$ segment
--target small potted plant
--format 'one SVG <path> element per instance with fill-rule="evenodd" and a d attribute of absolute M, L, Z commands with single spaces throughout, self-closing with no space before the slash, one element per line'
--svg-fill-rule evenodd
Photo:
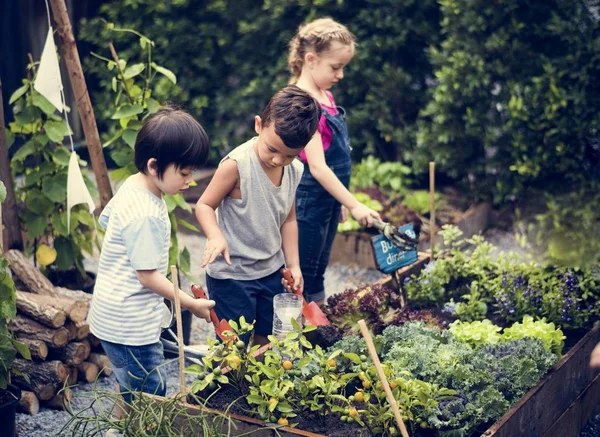
<path fill-rule="evenodd" d="M 29 360 L 30 356 L 27 346 L 15 340 L 8 328 L 8 321 L 16 316 L 16 297 L 15 286 L 9 272 L 8 261 L 4 256 L 0 256 L 0 422 L 3 428 L 2 436 L 13 437 L 15 434 L 15 417 L 17 404 L 21 397 L 21 392 L 18 387 L 10 384 L 10 375 L 13 363 L 18 353 Z M 6 194 L 5 185 L 0 180 L 0 202 L 4 201 Z M 3 255 L 1 233 L 0 231 L 0 255 Z"/>

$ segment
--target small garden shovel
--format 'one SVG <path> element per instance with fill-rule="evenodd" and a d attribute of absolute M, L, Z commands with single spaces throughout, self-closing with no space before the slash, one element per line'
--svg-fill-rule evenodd
<path fill-rule="evenodd" d="M 302 313 L 303 315 L 309 323 L 315 326 L 322 326 L 329 325 L 330 323 L 320 307 L 314 302 L 307 303 L 300 290 L 294 287 L 294 279 L 291 271 L 287 268 L 283 268 L 281 271 L 283 277 L 288 283 L 297 296 L 302 300 Z"/>
<path fill-rule="evenodd" d="M 234 337 L 225 335 L 224 334 L 225 331 L 235 332 L 226 319 L 219 320 L 214 309 L 210 308 L 210 317 L 216 331 L 216 333 L 222 341 L 227 342 L 232 341 Z M 192 284 L 191 289 L 194 296 L 198 299 L 208 299 L 208 298 L 204 290 L 200 285 L 196 284 Z"/>

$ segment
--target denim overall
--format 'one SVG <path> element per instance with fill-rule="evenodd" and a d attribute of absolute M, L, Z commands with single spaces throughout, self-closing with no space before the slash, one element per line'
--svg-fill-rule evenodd
<path fill-rule="evenodd" d="M 311 174 L 307 163 L 305 163 L 303 176 L 297 190 L 296 205 L 296 210 L 299 233 L 299 244 L 300 264 L 304 280 L 304 295 L 308 302 L 324 299 L 325 295 L 324 284 L 324 274 L 329 261 L 332 246 L 336 234 L 341 212 L 341 204 L 330 195 Z M 339 113 L 334 116 L 323 110 L 328 125 L 332 130 L 333 135 L 330 146 L 325 152 L 325 159 L 327 164 L 347 189 L 349 185 L 351 172 L 350 140 L 345 120 L 345 112 L 343 108 L 337 107 Z"/>

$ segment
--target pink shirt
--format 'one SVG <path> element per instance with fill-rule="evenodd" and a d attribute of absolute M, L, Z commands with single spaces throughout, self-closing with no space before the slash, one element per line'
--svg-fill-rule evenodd
<path fill-rule="evenodd" d="M 322 114 L 318 126 L 318 130 L 321 135 L 323 146 L 324 153 L 330 146 L 333 134 L 332 129 L 328 126 L 327 121 L 325 114 Z M 338 112 L 333 96 L 329 91 L 325 91 L 326 94 L 331 102 L 331 106 L 325 104 L 321 104 L 322 110 L 327 111 L 330 115 L 334 116 L 338 114 Z M 303 162 L 307 162 L 306 154 L 304 150 L 298 155 Z"/>

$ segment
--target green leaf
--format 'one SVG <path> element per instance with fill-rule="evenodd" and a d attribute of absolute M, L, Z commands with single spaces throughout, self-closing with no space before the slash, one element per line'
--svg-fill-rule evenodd
<path fill-rule="evenodd" d="M 177 219 L 177 223 L 187 229 L 188 229 L 192 231 L 199 232 L 199 229 L 195 226 L 185 220 L 181 219 Z"/>
<path fill-rule="evenodd" d="M 24 358 L 28 360 L 31 360 L 31 354 L 29 350 L 27 345 L 18 341 L 13 339 L 14 340 L 11 340 L 14 347 L 20 355 Z"/>
<path fill-rule="evenodd" d="M 45 196 L 52 201 L 56 203 L 60 203 L 66 201 L 67 193 L 67 173 L 60 173 L 52 177 L 43 179 L 42 184 Z"/>
<path fill-rule="evenodd" d="M 26 84 L 17 89 L 11 96 L 9 100 L 9 105 L 11 105 L 27 92 L 28 88 L 29 90 L 29 85 Z"/>
<path fill-rule="evenodd" d="M 75 266 L 75 258 L 80 252 L 74 243 L 73 239 L 68 239 L 64 237 L 57 237 L 54 242 L 54 247 L 57 252 L 57 257 L 55 263 L 59 270 L 67 270 Z"/>
<path fill-rule="evenodd" d="M 46 216 L 50 214 L 54 211 L 54 203 L 45 196 L 39 191 L 32 191 L 28 192 L 25 200 L 25 204 L 28 210 L 29 210 L 36 214 Z"/>
<path fill-rule="evenodd" d="M 260 404 L 266 402 L 261 396 L 255 394 L 251 394 L 247 396 L 246 397 L 246 401 L 250 404 Z"/>
<path fill-rule="evenodd" d="M 190 374 L 200 375 L 206 373 L 203 367 L 198 364 L 193 364 L 185 368 L 184 372 Z"/>
<path fill-rule="evenodd" d="M 177 84 L 177 80 L 175 74 L 171 71 L 163 67 L 157 65 L 156 63 L 152 62 L 151 65 L 156 71 L 162 74 L 168 78 L 173 84 Z"/>
<path fill-rule="evenodd" d="M 360 364 L 359 365 L 363 362 L 360 359 L 359 355 L 358 355 L 354 353 L 344 353 L 343 355 L 351 361 L 356 364 Z"/>
<path fill-rule="evenodd" d="M 125 104 L 118 109 L 111 117 L 111 119 L 121 119 L 134 116 L 139 114 L 143 112 L 143 106 L 136 104 Z"/>
<path fill-rule="evenodd" d="M 36 148 L 36 145 L 34 140 L 33 139 L 28 141 L 20 147 L 14 155 L 13 154 L 12 161 L 16 162 L 23 161 L 24 161 L 26 157 L 35 152 Z"/>
<path fill-rule="evenodd" d="M 159 102 L 151 98 L 147 98 L 146 101 L 147 110 L 149 114 L 153 114 L 157 112 L 160 108 L 160 106 Z"/>
<path fill-rule="evenodd" d="M 69 151 L 64 147 L 58 147 L 55 151 L 52 158 L 54 162 L 62 166 L 66 167 L 69 165 L 70 155 Z"/>
<path fill-rule="evenodd" d="M 282 401 L 277 404 L 277 410 L 283 413 L 290 413 L 294 411 L 291 405 L 286 401 Z"/>
<path fill-rule="evenodd" d="M 62 236 L 67 237 L 69 233 L 67 226 L 67 211 L 63 211 L 55 215 L 54 213 L 51 217 L 51 223 L 54 229 L 55 234 Z"/>
<path fill-rule="evenodd" d="M 45 114 L 52 114 L 57 111 L 56 107 L 42 95 L 38 92 L 34 90 L 32 94 L 32 104 L 37 107 L 41 109 Z"/>
<path fill-rule="evenodd" d="M 44 125 L 44 129 L 46 134 L 50 140 L 56 143 L 62 143 L 64 137 L 72 133 L 65 121 L 60 121 L 48 120 Z"/>
<path fill-rule="evenodd" d="M 125 79 L 129 79 L 134 77 L 138 75 L 143 71 L 144 71 L 145 67 L 144 63 L 140 63 L 132 65 L 125 70 L 123 74 Z"/>
<path fill-rule="evenodd" d="M 35 216 L 30 219 L 25 221 L 27 228 L 27 235 L 29 239 L 33 239 L 39 237 L 45 230 L 47 226 L 46 216 Z"/>
<path fill-rule="evenodd" d="M 125 129 L 127 130 L 123 131 L 122 136 L 125 142 L 134 150 L 136 139 L 138 132 L 137 130 L 129 129 Z"/>
<path fill-rule="evenodd" d="M 180 254 L 179 261 L 180 269 L 186 272 L 189 272 L 191 268 L 190 254 L 187 248 L 185 246 L 184 248 Z"/>

